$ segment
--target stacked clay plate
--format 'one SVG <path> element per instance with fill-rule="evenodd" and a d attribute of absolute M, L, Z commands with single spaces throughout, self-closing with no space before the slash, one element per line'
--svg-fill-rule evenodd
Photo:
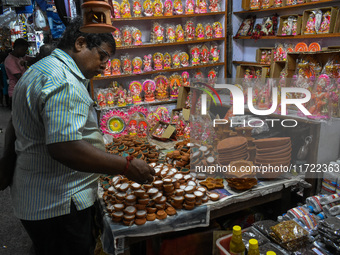
<path fill-rule="evenodd" d="M 256 147 L 256 155 L 255 164 L 259 166 L 274 166 L 272 167 L 279 166 L 288 166 L 291 161 L 291 152 L 292 150 L 291 145 L 291 141 L 290 137 L 278 137 L 272 138 L 261 139 L 253 141 Z M 263 174 L 259 173 L 257 174 L 261 174 L 261 177 L 270 178 L 277 178 L 283 173 L 281 172 L 270 172 Z"/>
<path fill-rule="evenodd" d="M 217 146 L 218 156 L 219 163 L 223 165 L 228 165 L 231 161 L 244 160 L 248 158 L 247 139 L 247 138 L 239 136 L 235 136 L 237 137 L 233 137 L 227 138 L 219 142 Z"/>
<path fill-rule="evenodd" d="M 234 189 L 241 190 L 245 190 L 250 189 L 257 184 L 257 179 L 255 178 L 256 174 L 253 167 L 253 163 L 250 161 L 240 160 L 238 161 L 234 161 L 230 162 L 230 169 L 231 169 L 228 173 L 228 179 L 227 177 L 228 186 L 229 186 Z"/>

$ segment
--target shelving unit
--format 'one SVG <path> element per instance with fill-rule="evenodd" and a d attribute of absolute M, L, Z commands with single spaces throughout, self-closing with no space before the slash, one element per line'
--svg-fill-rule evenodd
<path fill-rule="evenodd" d="M 249 36 L 235 38 L 234 36 L 237 32 L 244 18 L 249 15 L 257 17 L 255 24 L 262 23 L 262 17 L 278 14 L 280 16 L 294 14 L 303 14 L 303 11 L 307 9 L 312 9 L 330 6 L 340 7 L 340 0 L 323 0 L 316 2 L 307 2 L 302 4 L 257 10 L 242 10 L 242 1 L 237 0 L 233 0 L 233 13 L 232 17 L 233 35 L 232 43 L 233 47 L 232 59 L 233 63 L 232 77 L 235 77 L 236 73 L 236 67 L 240 62 L 251 63 L 256 59 L 256 49 L 263 47 L 275 47 L 275 43 L 298 43 L 299 40 L 308 44 L 312 42 L 319 42 L 322 47 L 340 45 L 340 33 L 321 34 L 311 35 L 281 36 L 264 36 L 257 40 L 253 39 Z"/>
<path fill-rule="evenodd" d="M 113 22 L 126 21 L 134 21 L 139 20 L 137 21 L 144 20 L 153 20 L 166 19 L 183 18 L 198 17 L 210 16 L 221 15 L 225 15 L 225 12 L 223 11 L 221 12 L 214 12 L 195 14 L 186 14 L 182 15 L 164 16 L 160 16 L 142 17 L 138 17 L 125 18 L 113 19 Z"/>

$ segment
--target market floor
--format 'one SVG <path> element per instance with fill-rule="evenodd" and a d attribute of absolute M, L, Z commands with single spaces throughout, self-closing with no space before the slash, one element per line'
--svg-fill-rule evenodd
<path fill-rule="evenodd" d="M 31 247 L 31 241 L 20 222 L 14 215 L 10 196 L 9 187 L 5 190 L 0 192 L 0 255 L 28 255 L 31 253 L 29 251 Z M 6 107 L 0 107 L 0 155 L 2 156 L 3 152 L 4 142 L 4 136 L 7 123 L 10 117 L 10 110 Z"/>

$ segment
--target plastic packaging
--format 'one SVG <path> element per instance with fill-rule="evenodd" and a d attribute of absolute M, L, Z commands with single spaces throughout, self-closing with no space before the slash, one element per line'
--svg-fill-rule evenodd
<path fill-rule="evenodd" d="M 319 193 L 328 195 L 336 193 L 337 183 L 337 179 L 339 178 L 339 174 L 334 171 L 334 169 L 339 166 L 337 162 L 332 161 L 332 162 L 329 163 L 329 171 L 328 171 L 323 174 L 323 179 L 322 181 L 321 192 Z M 322 204 L 326 204 L 327 198 L 327 197 L 320 199 L 321 203 Z"/>
<path fill-rule="evenodd" d="M 324 205 L 340 201 L 340 194 L 336 194 L 332 195 L 326 196 L 320 198 L 320 204 L 323 205 Z"/>
<path fill-rule="evenodd" d="M 340 215 L 340 205 L 331 206 L 329 205 L 325 205 L 324 207 L 324 211 L 325 215 L 329 217 L 333 216 Z"/>
<path fill-rule="evenodd" d="M 260 255 L 258 241 L 255 239 L 251 239 L 250 238 L 249 243 L 248 255 Z"/>
<path fill-rule="evenodd" d="M 322 211 L 322 206 L 320 202 L 320 198 L 324 197 L 324 195 L 319 195 L 317 196 L 313 196 L 309 197 L 306 199 L 306 203 L 307 205 L 312 207 L 315 213 L 318 213 Z"/>

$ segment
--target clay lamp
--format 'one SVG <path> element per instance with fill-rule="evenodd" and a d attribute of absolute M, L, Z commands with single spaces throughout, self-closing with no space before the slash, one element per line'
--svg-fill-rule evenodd
<path fill-rule="evenodd" d="M 129 186 L 134 190 L 137 190 L 141 188 L 141 185 L 138 183 L 133 183 Z"/>
<path fill-rule="evenodd" d="M 124 212 L 125 215 L 134 215 L 136 213 L 137 209 L 133 206 L 129 206 L 125 208 L 123 212 Z"/>
<path fill-rule="evenodd" d="M 136 213 L 136 218 L 141 219 L 146 218 L 147 212 L 144 210 L 138 210 Z"/>
<path fill-rule="evenodd" d="M 196 200 L 185 200 L 185 203 L 184 204 L 192 206 L 195 206 Z"/>
<path fill-rule="evenodd" d="M 132 195 L 129 195 L 125 197 L 125 201 L 129 203 L 132 203 L 136 201 L 136 196 L 131 194 Z"/>
<path fill-rule="evenodd" d="M 146 207 L 146 210 L 148 214 L 151 214 L 156 212 L 158 210 L 156 208 L 152 207 Z"/>
<path fill-rule="evenodd" d="M 205 187 L 199 186 L 201 187 L 197 187 L 197 191 L 201 191 L 204 195 L 206 193 L 207 189 Z"/>
<path fill-rule="evenodd" d="M 168 170 L 162 170 L 160 174 L 162 178 L 163 176 L 163 178 L 166 177 L 168 174 Z"/>
<path fill-rule="evenodd" d="M 174 175 L 174 178 L 178 180 L 182 180 L 184 176 L 182 175 L 184 174 L 178 173 Z"/>
<path fill-rule="evenodd" d="M 202 199 L 204 195 L 204 193 L 198 190 L 196 190 L 195 192 L 194 190 L 194 195 L 195 195 L 197 199 Z"/>
<path fill-rule="evenodd" d="M 148 198 L 144 198 L 142 199 L 138 199 L 138 203 L 143 205 L 147 205 L 149 203 L 150 199 Z"/>
<path fill-rule="evenodd" d="M 162 220 L 168 217 L 167 216 L 167 215 L 165 211 L 163 210 L 158 210 L 156 215 L 157 219 Z"/>
<path fill-rule="evenodd" d="M 174 190 L 174 186 L 171 184 L 165 184 L 164 183 L 163 188 L 166 193 L 169 193 L 173 191 Z"/>
<path fill-rule="evenodd" d="M 197 179 L 200 180 L 204 180 L 206 177 L 206 175 L 201 173 L 197 174 Z"/>
<path fill-rule="evenodd" d="M 184 190 L 182 189 L 176 189 L 175 191 L 175 195 L 178 196 L 183 196 L 184 194 Z"/>
<path fill-rule="evenodd" d="M 187 201 L 192 201 L 196 199 L 196 196 L 193 194 L 185 194 L 184 196 Z"/>
<path fill-rule="evenodd" d="M 155 204 L 156 209 L 160 210 L 164 210 L 165 208 L 165 204 Z"/>
<path fill-rule="evenodd" d="M 120 222 L 122 219 L 124 214 L 122 213 L 124 212 L 119 211 L 117 212 L 115 212 L 111 214 L 111 217 L 114 222 Z"/>
<path fill-rule="evenodd" d="M 145 190 L 141 189 L 137 189 L 139 190 L 135 190 L 134 193 L 138 198 L 140 198 L 144 196 L 145 192 Z"/>
<path fill-rule="evenodd" d="M 140 218 L 142 219 L 139 218 L 137 219 L 135 219 L 134 223 L 137 225 L 144 225 L 145 224 L 147 219 L 145 218 Z"/>
<path fill-rule="evenodd" d="M 156 163 L 151 163 L 148 165 L 154 168 L 156 165 Z"/>
<path fill-rule="evenodd" d="M 167 200 L 168 199 L 164 196 L 161 197 L 161 198 L 156 201 L 155 199 L 155 203 L 156 202 L 159 204 L 165 204 Z"/>
<path fill-rule="evenodd" d="M 172 178 L 164 178 L 163 181 L 163 186 L 166 185 L 172 184 Z"/>
<path fill-rule="evenodd" d="M 174 208 L 170 206 L 170 208 L 169 206 L 166 210 L 166 213 L 171 216 L 176 214 L 178 212 L 174 209 L 176 208 Z"/>
<path fill-rule="evenodd" d="M 156 214 L 154 213 L 149 213 L 149 215 L 148 213 L 146 217 L 147 221 L 154 221 L 156 218 Z"/>
<path fill-rule="evenodd" d="M 180 185 L 179 189 L 183 189 L 183 191 L 186 187 L 187 186 L 183 184 L 181 185 Z"/>
<path fill-rule="evenodd" d="M 126 192 L 129 188 L 130 187 L 129 183 L 122 183 L 119 188 L 120 191 L 122 192 Z"/>
<path fill-rule="evenodd" d="M 110 194 L 114 194 L 116 191 L 117 190 L 113 187 L 111 186 L 107 189 L 109 195 Z"/>
<path fill-rule="evenodd" d="M 123 204 L 115 204 L 114 207 L 115 211 L 118 212 L 123 211 L 123 210 L 125 207 L 125 205 Z"/>
<path fill-rule="evenodd" d="M 213 201 L 215 201 L 219 200 L 220 196 L 219 194 L 212 192 L 208 194 L 209 198 Z"/>
<path fill-rule="evenodd" d="M 152 184 L 143 184 L 142 187 L 144 190 L 148 190 L 153 187 Z"/>
<path fill-rule="evenodd" d="M 171 204 L 174 208 L 178 209 L 182 209 L 183 207 L 182 203 L 177 203 L 173 200 L 172 202 L 171 200 Z"/>
<path fill-rule="evenodd" d="M 194 181 L 191 180 L 187 182 L 188 187 L 189 186 L 193 186 L 196 187 L 197 185 L 198 184 Z"/>
<path fill-rule="evenodd" d="M 141 204 L 135 204 L 136 209 L 139 210 L 145 210 L 146 209 L 146 205 L 144 204 L 145 205 Z"/>
<path fill-rule="evenodd" d="M 184 197 L 182 196 L 175 196 L 174 198 L 173 196 L 173 200 L 176 204 L 180 204 L 183 203 L 184 199 Z"/>
<path fill-rule="evenodd" d="M 133 221 L 135 219 L 135 215 L 134 214 L 130 215 L 128 215 L 124 214 L 123 219 L 125 221 Z"/>
<path fill-rule="evenodd" d="M 159 202 L 163 195 L 161 192 L 157 192 L 156 194 L 152 196 L 152 200 L 154 200 L 157 204 L 158 202 L 158 200 Z"/>
<path fill-rule="evenodd" d="M 147 194 L 151 197 L 155 196 L 159 191 L 157 188 L 151 187 L 153 188 L 148 189 Z"/>
<path fill-rule="evenodd" d="M 194 186 L 187 186 L 184 190 L 186 194 L 190 194 L 194 192 L 195 188 Z"/>
<path fill-rule="evenodd" d="M 120 192 L 115 195 L 117 199 L 122 201 L 123 200 L 125 199 L 126 195 L 126 193 Z"/>
<path fill-rule="evenodd" d="M 198 206 L 202 204 L 202 199 L 198 199 L 197 201 L 196 199 L 195 206 Z"/>
<path fill-rule="evenodd" d="M 158 189 L 162 189 L 163 185 L 163 181 L 162 180 L 158 180 L 153 182 L 153 186 Z"/>
<path fill-rule="evenodd" d="M 190 210 L 194 209 L 195 206 L 193 205 L 184 204 L 183 206 L 186 210 Z"/>

